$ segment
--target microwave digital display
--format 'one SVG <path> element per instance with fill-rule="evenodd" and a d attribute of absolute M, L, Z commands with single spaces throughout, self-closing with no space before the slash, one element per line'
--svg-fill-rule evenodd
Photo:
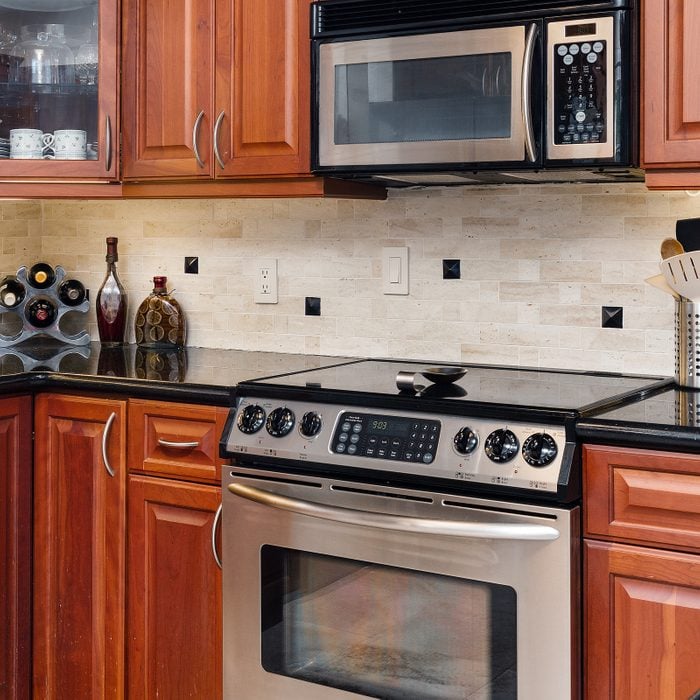
<path fill-rule="evenodd" d="M 597 34 L 597 25 L 594 23 L 587 24 L 583 24 L 571 25 L 566 26 L 565 31 L 565 36 L 568 37 L 579 36 L 593 34 Z"/>

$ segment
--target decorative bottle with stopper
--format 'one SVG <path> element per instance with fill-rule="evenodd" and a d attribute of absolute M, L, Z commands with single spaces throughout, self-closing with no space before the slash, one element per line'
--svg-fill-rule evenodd
<path fill-rule="evenodd" d="M 167 276 L 153 276 L 154 291 L 142 302 L 137 311 L 135 321 L 135 336 L 137 344 L 144 347 L 161 348 L 184 347 L 186 338 L 186 328 L 185 317 L 179 304 L 167 290 Z"/>
<path fill-rule="evenodd" d="M 99 337 L 101 342 L 107 344 L 120 344 L 124 343 L 127 307 L 127 294 L 118 276 L 116 265 L 118 258 L 118 252 L 117 248 L 118 238 L 109 236 L 106 240 L 107 246 L 106 260 L 107 264 L 107 272 L 103 283 L 98 292 L 96 302 L 96 312 Z"/>

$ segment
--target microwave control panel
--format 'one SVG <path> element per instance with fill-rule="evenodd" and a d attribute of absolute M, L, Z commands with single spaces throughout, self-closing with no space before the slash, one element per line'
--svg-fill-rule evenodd
<path fill-rule="evenodd" d="M 583 20 L 561 21 L 548 23 L 548 47 L 549 81 L 548 117 L 550 128 L 550 136 L 548 142 L 548 158 L 553 159 L 591 158 L 612 157 L 614 153 L 613 135 L 614 129 L 613 115 L 614 77 L 612 66 L 614 34 L 614 21 L 612 17 L 600 17 Z"/>

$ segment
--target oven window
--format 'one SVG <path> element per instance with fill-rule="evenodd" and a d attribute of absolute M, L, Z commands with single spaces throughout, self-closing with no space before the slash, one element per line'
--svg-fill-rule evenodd
<path fill-rule="evenodd" d="M 376 698 L 404 700 L 414 699 L 509 700 L 517 698 L 516 655 L 516 593 L 511 587 L 374 564 L 266 545 L 261 549 L 262 599 L 262 665 L 266 671 Z"/>
<path fill-rule="evenodd" d="M 511 138 L 511 53 L 504 52 L 489 54 L 335 65 L 335 90 L 334 135 L 336 144 L 392 143 Z"/>

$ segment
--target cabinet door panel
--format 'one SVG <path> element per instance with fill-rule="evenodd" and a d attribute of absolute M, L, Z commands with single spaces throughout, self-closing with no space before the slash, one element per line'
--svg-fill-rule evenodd
<path fill-rule="evenodd" d="M 697 655 L 700 644 L 700 557 L 632 546 L 587 541 L 585 547 L 585 603 L 586 615 L 585 638 L 586 659 L 585 663 L 586 697 L 622 700 L 686 700 L 700 689 L 700 668 Z"/>
<path fill-rule="evenodd" d="M 217 175 L 234 176 L 308 173 L 310 168 L 309 141 L 310 48 L 309 37 L 309 14 L 310 0 L 219 0 L 217 7 L 217 114 L 225 113 L 218 143 L 225 169 L 216 166 Z"/>
<path fill-rule="evenodd" d="M 24 700 L 30 696 L 31 610 L 31 493 L 32 479 L 31 446 L 31 397 L 0 399 L 0 696 L 6 700 Z"/>
<path fill-rule="evenodd" d="M 42 394 L 36 401 L 34 571 L 34 652 L 33 677 L 35 698 L 119 698 L 123 696 L 125 571 L 124 535 L 125 529 L 126 438 L 125 434 L 126 402 Z M 104 432 L 112 415 L 110 430 L 105 444 L 109 464 L 115 476 L 108 474 L 102 455 Z"/>
<path fill-rule="evenodd" d="M 700 86 L 698 82 L 700 67 L 700 55 L 697 49 L 697 39 L 700 34 L 700 7 L 696 0 L 648 0 L 644 3 L 643 62 L 643 105 L 644 141 L 643 156 L 644 164 L 651 167 L 670 167 L 681 165 L 700 166 Z"/>
<path fill-rule="evenodd" d="M 213 37 L 214 7 L 213 0 L 187 0 L 175 3 L 164 0 L 126 0 L 124 12 L 125 22 L 123 27 L 124 65 L 123 109 L 124 119 L 123 148 L 123 174 L 126 179 L 179 176 L 196 177 L 210 177 L 212 173 L 211 142 L 213 95 Z M 203 166 L 199 165 L 194 154 L 195 123 L 200 113 L 204 113 L 197 129 L 197 144 Z"/>
<path fill-rule="evenodd" d="M 129 651 L 127 671 L 129 698 L 220 698 L 222 693 L 221 590 L 221 573 L 213 558 L 211 536 L 215 513 L 221 501 L 220 488 L 149 477 L 131 476 L 129 480 L 128 625 Z"/>

